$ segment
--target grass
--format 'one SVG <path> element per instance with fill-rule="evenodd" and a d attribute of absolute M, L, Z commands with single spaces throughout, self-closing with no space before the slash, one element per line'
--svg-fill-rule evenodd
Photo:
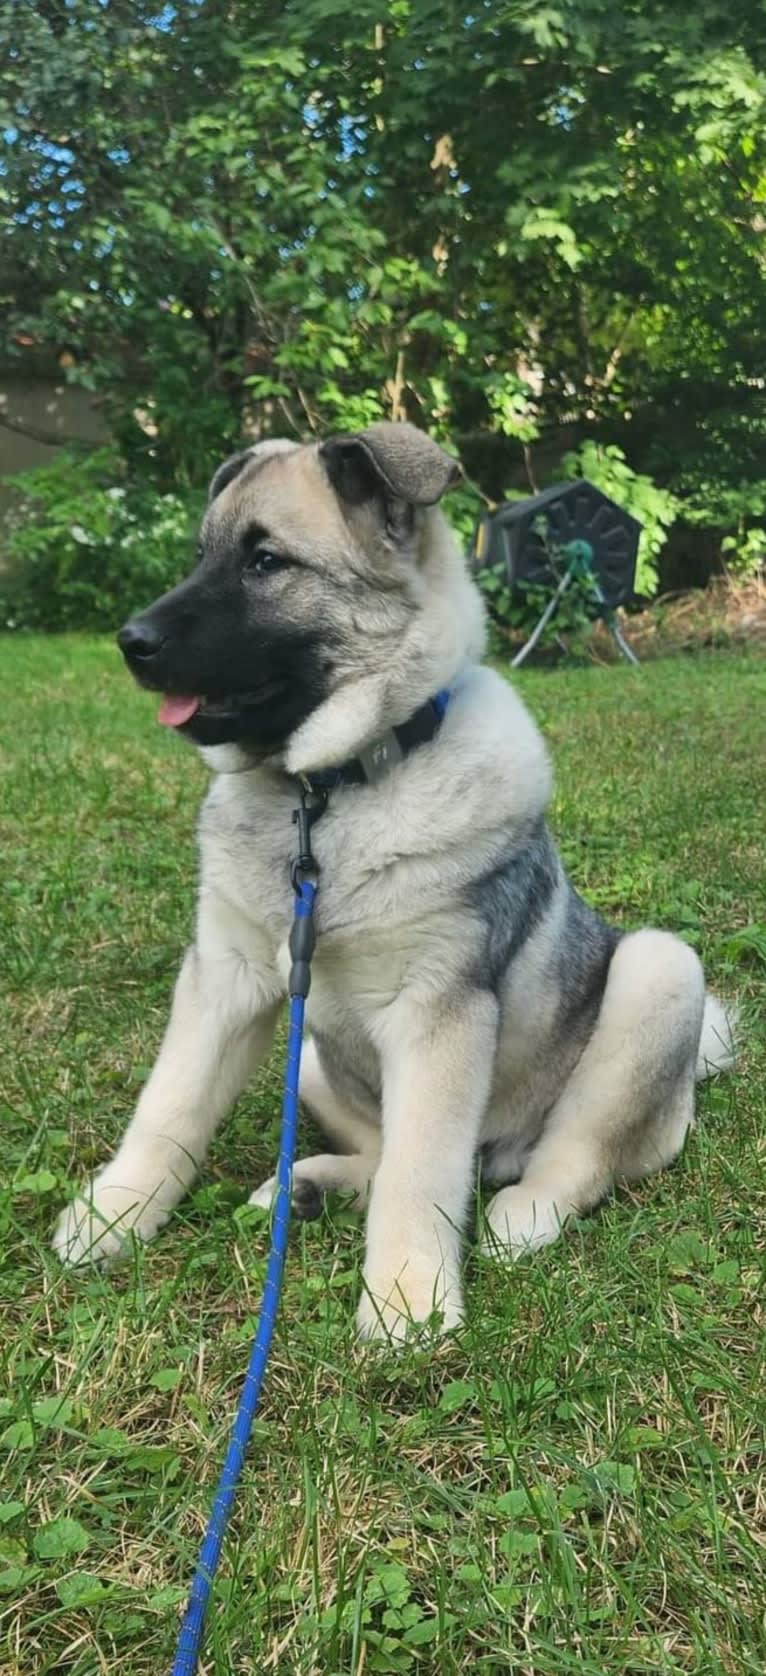
<path fill-rule="evenodd" d="M 757 1013 L 765 939 L 764 858 L 766 664 L 726 654 L 628 669 L 528 674 L 518 683 L 552 743 L 559 780 L 553 822 L 576 881 L 596 905 L 626 926 L 647 920 L 680 930 L 700 948 L 716 986 L 742 999 L 747 1034 L 738 1075 L 701 1092 L 699 1127 L 675 1170 L 617 1198 L 548 1251 L 520 1262 L 511 1275 L 469 1259 L 467 1325 L 437 1347 L 360 1353 L 352 1335 L 362 1247 L 360 1225 L 343 1211 L 293 1231 L 284 1309 L 210 1622 L 203 1672 L 246 1673 L 477 1672 L 639 1676 L 640 1672 L 759 1673 L 766 1667 L 766 1492 L 763 1462 L 766 1037 Z M 155 1244 L 107 1274 L 62 1274 L 48 1250 L 50 1223 L 73 1183 L 104 1159 L 127 1118 L 160 1039 L 179 953 L 191 926 L 194 883 L 193 823 L 204 774 L 193 755 L 160 732 L 103 641 L 14 639 L 0 645 L 0 831 L 6 1000 L 0 1017 L 3 1138 L 0 1464 L 0 1673 L 153 1676 L 169 1667 L 177 1624 L 245 1366 L 264 1269 L 266 1227 L 243 1203 L 271 1166 L 277 1147 L 280 1064 L 266 1067 L 217 1142 L 203 1183 Z"/>

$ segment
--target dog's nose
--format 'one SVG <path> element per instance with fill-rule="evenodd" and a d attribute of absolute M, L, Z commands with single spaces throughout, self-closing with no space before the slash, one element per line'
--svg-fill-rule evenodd
<path fill-rule="evenodd" d="M 159 629 L 145 619 L 137 618 L 126 623 L 117 634 L 117 642 L 125 658 L 130 662 L 146 662 L 155 656 L 165 643 L 165 638 Z"/>

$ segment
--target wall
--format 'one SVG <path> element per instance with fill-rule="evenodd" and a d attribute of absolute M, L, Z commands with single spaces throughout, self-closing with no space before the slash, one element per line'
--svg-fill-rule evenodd
<path fill-rule="evenodd" d="M 94 446 L 108 441 L 108 430 L 91 393 L 66 382 L 62 376 L 7 373 L 0 370 L 0 512 L 8 505 L 12 494 L 3 481 L 8 476 L 51 462 L 58 448 L 66 444 L 79 443 Z"/>

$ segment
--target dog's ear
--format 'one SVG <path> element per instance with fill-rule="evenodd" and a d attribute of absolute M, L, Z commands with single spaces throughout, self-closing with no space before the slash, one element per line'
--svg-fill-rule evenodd
<path fill-rule="evenodd" d="M 429 506 L 435 504 L 460 475 L 460 464 L 424 432 L 408 422 L 378 422 L 356 433 L 330 439 L 320 445 L 320 453 L 333 486 L 341 497 L 357 503 L 382 490 L 410 506 Z"/>
<path fill-rule="evenodd" d="M 253 456 L 253 449 L 245 449 L 227 458 L 217 469 L 210 483 L 208 495 L 208 504 L 212 503 L 228 484 L 238 476 Z"/>

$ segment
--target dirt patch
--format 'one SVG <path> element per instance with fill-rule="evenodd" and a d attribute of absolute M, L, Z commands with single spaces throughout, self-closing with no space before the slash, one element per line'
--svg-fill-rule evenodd
<path fill-rule="evenodd" d="M 640 661 L 712 648 L 746 647 L 757 655 L 766 656 L 766 579 L 734 583 L 723 577 L 716 577 L 703 589 L 694 589 L 665 595 L 643 611 L 635 613 L 619 612 L 620 626 L 624 636 Z M 563 655 L 588 658 L 599 663 L 619 661 L 619 654 L 604 624 L 598 621 L 584 638 L 563 633 L 554 644 L 539 649 L 529 657 L 529 665 L 556 664 Z M 508 643 L 512 655 L 519 649 L 523 641 L 516 636 Z"/>
<path fill-rule="evenodd" d="M 766 656 L 766 582 L 756 580 L 734 584 L 721 576 L 712 580 L 706 588 L 667 595 L 639 614 L 624 616 L 623 629 L 637 655 L 642 659 L 705 648 L 742 645 Z M 610 638 L 603 624 L 597 624 L 593 634 L 594 648 L 605 654 Z"/>

